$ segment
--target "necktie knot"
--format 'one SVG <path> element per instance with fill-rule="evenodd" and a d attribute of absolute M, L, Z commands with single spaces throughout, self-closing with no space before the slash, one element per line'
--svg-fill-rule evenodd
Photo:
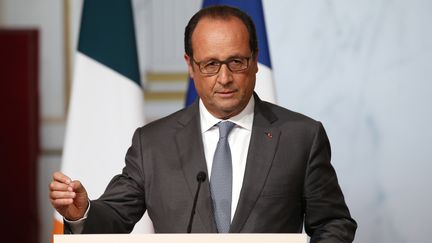
<path fill-rule="evenodd" d="M 236 124 L 229 121 L 223 121 L 225 122 L 220 122 L 216 125 L 219 127 L 219 139 L 226 138 L 235 125 Z"/>

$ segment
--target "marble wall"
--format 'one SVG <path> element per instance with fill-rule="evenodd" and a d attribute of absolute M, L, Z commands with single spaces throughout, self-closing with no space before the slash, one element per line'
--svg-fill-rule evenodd
<path fill-rule="evenodd" d="M 355 242 L 362 243 L 378 242 L 385 243 L 429 242 L 429 236 L 432 199 L 431 159 L 429 154 L 432 148 L 432 109 L 428 108 L 432 100 L 432 29 L 429 25 L 432 21 L 432 0 L 332 0 L 318 1 L 288 0 L 284 1 L 264 1 L 269 40 L 279 104 L 308 115 L 323 122 L 332 144 L 333 162 L 350 209 L 359 226 Z"/>

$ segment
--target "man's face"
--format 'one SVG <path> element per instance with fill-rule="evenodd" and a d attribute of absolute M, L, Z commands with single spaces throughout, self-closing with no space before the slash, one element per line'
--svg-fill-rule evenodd
<path fill-rule="evenodd" d="M 224 20 L 220 19 L 204 18 L 199 21 L 192 35 L 192 40 L 193 58 L 185 54 L 185 59 L 188 65 L 189 73 L 194 80 L 196 90 L 208 111 L 217 118 L 226 119 L 238 114 L 244 109 L 253 93 L 257 70 L 257 53 L 249 59 L 249 64 L 247 69 L 239 72 L 233 72 L 229 70 L 226 64 L 222 65 L 218 73 L 214 75 L 208 75 L 201 73 L 199 66 L 195 62 L 191 60 L 192 58 L 197 62 L 204 62 L 213 60 L 224 61 L 236 57 L 251 57 L 252 53 L 249 46 L 249 35 L 246 27 L 238 18 L 232 17 Z"/>

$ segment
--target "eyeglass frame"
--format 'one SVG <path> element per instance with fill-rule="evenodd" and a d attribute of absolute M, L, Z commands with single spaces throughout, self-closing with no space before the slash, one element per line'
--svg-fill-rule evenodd
<path fill-rule="evenodd" d="M 198 62 L 192 56 L 191 59 L 196 65 L 197 63 L 198 68 L 202 74 L 206 75 L 211 76 L 215 75 L 219 73 L 222 66 L 224 63 L 227 67 L 229 71 L 230 70 L 233 73 L 239 73 L 244 71 L 248 69 L 249 67 L 249 61 L 254 57 L 255 53 L 256 52 L 252 52 L 250 56 L 248 57 L 237 56 L 231 57 L 223 61 L 217 60 L 218 59 L 213 59 L 205 60 Z M 213 73 L 206 73 L 202 71 L 201 63 L 213 61 L 212 60 L 221 64 L 220 65 L 217 71 Z M 246 66 L 244 69 L 238 70 L 232 70 L 229 66 L 229 62 L 236 58 L 245 58 L 246 60 Z"/>

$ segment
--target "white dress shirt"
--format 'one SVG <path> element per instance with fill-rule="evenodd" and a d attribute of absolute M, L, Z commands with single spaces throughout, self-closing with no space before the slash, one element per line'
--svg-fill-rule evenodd
<path fill-rule="evenodd" d="M 253 96 L 252 96 L 247 105 L 239 114 L 226 120 L 236 124 L 229 134 L 228 141 L 230 146 L 232 161 L 232 168 L 233 178 L 232 193 L 231 216 L 231 222 L 233 218 L 237 207 L 244 176 L 247 157 L 251 135 L 254 115 L 254 106 L 255 104 Z M 208 174 L 208 178 L 211 178 L 211 171 L 214 155 L 219 138 L 219 130 L 216 124 L 223 120 L 214 117 L 205 107 L 201 99 L 199 102 L 201 129 Z"/>

